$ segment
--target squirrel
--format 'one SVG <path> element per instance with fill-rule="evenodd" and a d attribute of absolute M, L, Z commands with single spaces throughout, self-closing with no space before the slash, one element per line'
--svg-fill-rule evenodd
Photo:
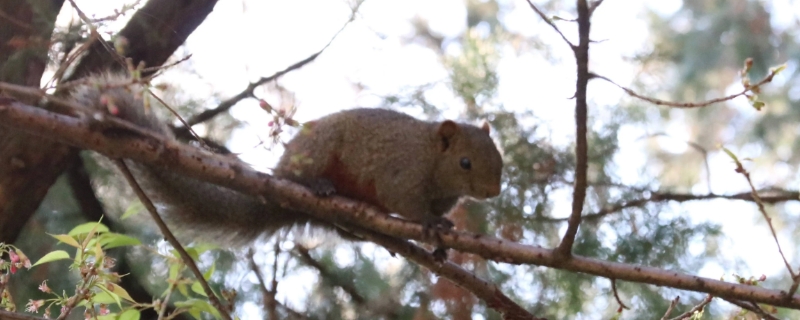
<path fill-rule="evenodd" d="M 487 123 L 480 127 L 452 121 L 428 122 L 391 110 L 362 108 L 338 112 L 304 124 L 298 134 L 286 144 L 284 153 L 273 171 L 274 176 L 304 185 L 320 196 L 336 194 L 376 206 L 387 214 L 396 213 L 408 220 L 422 223 L 425 228 L 451 228 L 453 223 L 444 217 L 463 195 L 483 199 L 498 196 L 501 186 L 502 158 L 489 134 L 490 130 Z M 126 160 L 148 196 L 162 207 L 161 213 L 168 223 L 195 234 L 232 243 L 248 242 L 263 234 L 269 234 L 286 227 L 310 225 L 339 231 L 347 239 L 352 235 L 346 226 L 335 225 L 254 197 L 224 187 L 182 176 L 161 168 Z M 106 112 L 171 139 L 176 139 L 169 127 L 144 106 L 143 87 L 126 75 L 110 73 L 92 76 L 71 91 L 71 100 L 94 111 Z"/>

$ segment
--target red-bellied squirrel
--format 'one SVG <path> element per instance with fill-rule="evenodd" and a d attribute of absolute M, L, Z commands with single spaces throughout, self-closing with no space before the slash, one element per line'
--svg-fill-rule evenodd
<path fill-rule="evenodd" d="M 305 123 L 297 135 L 289 142 L 274 172 L 275 176 L 305 185 L 320 195 L 336 194 L 371 204 L 389 213 L 395 213 L 409 220 L 420 222 L 426 227 L 451 227 L 452 223 L 444 217 L 463 195 L 481 199 L 497 196 L 501 188 L 502 157 L 490 137 L 488 123 L 481 127 L 450 121 L 428 122 L 391 110 L 362 108 L 339 112 Z M 236 241 L 248 241 L 262 234 L 269 234 L 285 227 L 307 224 L 331 228 L 331 224 L 321 221 L 301 212 L 295 212 L 230 189 L 179 175 L 168 170 L 129 161 L 146 193 L 163 208 L 162 214 L 173 226 L 212 238 L 221 237 Z M 116 116 L 173 139 L 172 131 L 152 113 L 145 110 L 139 89 L 126 75 L 104 74 L 89 78 L 72 91 L 72 99 L 79 104 L 101 110 L 115 109 Z"/>

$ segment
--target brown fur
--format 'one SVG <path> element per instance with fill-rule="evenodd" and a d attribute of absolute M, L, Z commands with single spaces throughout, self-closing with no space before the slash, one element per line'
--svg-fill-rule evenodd
<path fill-rule="evenodd" d="M 450 121 L 438 122 L 425 122 L 397 112 L 383 109 L 354 109 L 336 113 L 308 123 L 288 144 L 285 152 L 275 170 L 275 176 L 302 183 L 323 195 L 333 190 L 340 195 L 372 204 L 389 213 L 397 213 L 410 220 L 428 223 L 447 213 L 463 195 L 482 199 L 495 196 L 500 192 L 501 157 L 490 137 L 488 125 L 479 127 Z M 166 218 L 182 229 L 188 229 L 206 238 L 237 242 L 248 241 L 261 234 L 273 232 L 284 227 L 308 224 L 331 228 L 331 224 L 316 220 L 302 213 L 285 210 L 275 204 L 263 203 L 252 197 L 226 188 L 184 177 L 159 168 L 128 161 L 137 173 L 148 195 L 164 207 Z M 167 127 L 151 113 L 146 113 L 141 100 L 131 94 L 139 89 L 124 85 L 129 82 L 125 76 L 101 75 L 73 91 L 73 99 L 80 104 L 107 111 L 110 100 L 118 110 L 118 116 L 173 139 Z M 462 168 L 463 157 L 469 159 L 470 170 Z"/>

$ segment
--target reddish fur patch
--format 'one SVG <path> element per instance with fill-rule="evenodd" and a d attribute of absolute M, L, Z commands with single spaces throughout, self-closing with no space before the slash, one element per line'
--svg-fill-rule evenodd
<path fill-rule="evenodd" d="M 338 153 L 331 156 L 321 176 L 331 181 L 336 189 L 336 193 L 343 196 L 356 200 L 362 201 L 378 207 L 382 210 L 388 212 L 386 208 L 378 199 L 374 180 L 367 181 L 363 185 L 358 183 L 357 177 L 350 172 L 346 166 L 340 159 Z"/>

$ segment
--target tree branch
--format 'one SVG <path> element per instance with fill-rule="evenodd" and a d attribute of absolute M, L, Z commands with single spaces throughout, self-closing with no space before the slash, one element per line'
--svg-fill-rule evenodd
<path fill-rule="evenodd" d="M 678 316 L 671 319 L 669 320 L 679 320 L 686 319 L 690 317 L 696 312 L 703 310 L 703 308 L 711 302 L 713 298 L 711 294 L 707 295 L 705 299 L 688 311 Z"/>
<path fill-rule="evenodd" d="M 0 310 L 0 320 L 46 320 L 45 318 L 18 313 L 6 311 L 4 310 Z"/>
<path fill-rule="evenodd" d="M 305 187 L 255 171 L 236 159 L 208 153 L 204 150 L 169 140 L 110 116 L 100 126 L 92 116 L 81 119 L 54 113 L 7 99 L 0 99 L 0 125 L 86 149 L 92 149 L 112 158 L 125 158 L 145 164 L 161 167 L 192 178 L 217 184 L 237 191 L 266 199 L 321 220 L 342 223 L 380 232 L 393 237 L 423 241 L 429 240 L 419 224 L 392 217 L 369 205 L 336 196 L 324 198 L 317 197 Z M 705 278 L 649 267 L 612 262 L 577 256 L 567 260 L 557 259 L 553 250 L 511 242 L 488 236 L 456 231 L 439 231 L 441 244 L 457 250 L 473 253 L 490 260 L 508 263 L 538 265 L 625 281 L 644 283 L 706 293 L 722 298 L 749 301 L 800 310 L 800 295 L 787 295 L 781 291 Z"/>
<path fill-rule="evenodd" d="M 555 24 L 540 10 L 529 0 L 526 0 L 531 8 L 538 14 L 540 18 L 544 21 L 551 27 L 561 36 L 562 40 L 568 44 L 573 51 L 577 50 L 576 46 L 570 42 Z"/>
<path fill-rule="evenodd" d="M 774 77 L 779 71 L 778 69 L 770 70 L 770 73 L 757 83 L 752 85 L 747 86 L 741 91 L 737 93 L 722 97 L 700 102 L 674 102 L 662 100 L 642 95 L 637 93 L 631 89 L 618 84 L 608 78 L 607 77 L 595 74 L 591 74 L 591 78 L 596 78 L 604 80 L 621 89 L 631 96 L 657 105 L 684 109 L 705 107 L 714 104 L 730 100 L 747 94 L 747 93 L 758 89 L 765 84 L 771 82 Z"/>
<path fill-rule="evenodd" d="M 578 15 L 579 45 L 574 51 L 577 64 L 576 99 L 576 109 L 575 113 L 576 129 L 576 158 L 575 181 L 573 193 L 572 211 L 568 223 L 567 230 L 555 252 L 565 258 L 571 255 L 572 248 L 581 220 L 581 216 L 585 200 L 587 185 L 588 155 L 587 128 L 587 88 L 589 77 L 588 67 L 589 53 L 590 12 L 586 0 L 577 0 Z"/>
<path fill-rule="evenodd" d="M 297 245 L 294 250 L 304 264 L 313 268 L 320 274 L 320 278 L 329 280 L 331 285 L 341 288 L 351 299 L 356 305 L 363 307 L 366 301 L 366 300 L 358 291 L 352 283 L 348 283 L 336 277 L 310 255 L 308 248 L 301 245 Z"/>
<path fill-rule="evenodd" d="M 761 317 L 761 319 L 772 320 L 779 320 L 779 319 L 766 312 L 758 306 L 751 302 L 740 301 L 733 299 L 724 299 L 724 300 L 745 310 L 752 312 Z"/>
<path fill-rule="evenodd" d="M 728 195 L 721 195 L 712 193 L 699 195 L 667 192 L 663 193 L 656 191 L 649 191 L 651 195 L 645 198 L 632 200 L 610 205 L 594 213 L 583 215 L 583 220 L 592 221 L 602 218 L 610 214 L 618 212 L 624 209 L 636 207 L 641 207 L 649 203 L 672 201 L 681 202 L 717 199 L 739 200 L 751 202 L 755 202 L 751 192 L 746 192 Z M 773 193 L 761 196 L 762 203 L 774 204 L 784 202 L 800 200 L 800 192 L 796 191 L 771 189 L 758 192 L 766 192 Z M 542 218 L 537 221 L 548 222 L 563 222 L 568 220 L 568 218 Z"/>
<path fill-rule="evenodd" d="M 313 61 L 328 48 L 343 30 L 355 19 L 357 10 L 364 1 L 358 1 L 356 7 L 352 8 L 352 13 L 349 19 L 333 36 L 320 50 L 304 59 L 295 63 L 284 69 L 270 76 L 261 78 L 255 82 L 251 83 L 240 93 L 220 103 L 216 108 L 212 109 L 206 110 L 192 117 L 187 120 L 188 126 L 180 127 L 174 129 L 176 136 L 183 137 L 187 135 L 191 126 L 207 121 L 220 114 L 227 111 L 240 101 L 249 97 L 254 97 L 254 91 L 257 87 L 269 82 L 273 81 L 290 72 L 300 68 Z"/>
<path fill-rule="evenodd" d="M 199 269 L 196 264 L 167 226 L 165 222 L 160 217 L 154 204 L 147 196 L 123 160 L 114 160 L 115 165 L 119 168 L 126 180 L 132 188 L 142 204 L 143 204 L 158 227 L 162 234 L 179 254 L 183 262 L 190 270 L 201 285 L 207 297 L 213 306 L 217 309 L 224 320 L 231 320 L 228 308 L 223 305 L 210 287 L 203 274 Z"/>
<path fill-rule="evenodd" d="M 369 240 L 403 256 L 403 257 L 427 268 L 436 274 L 447 279 L 486 302 L 487 306 L 503 314 L 504 319 L 519 319 L 544 320 L 533 315 L 502 293 L 494 284 L 488 282 L 465 270 L 458 265 L 449 261 L 441 262 L 430 252 L 405 240 L 384 235 L 377 232 L 360 230 L 360 234 Z"/>

